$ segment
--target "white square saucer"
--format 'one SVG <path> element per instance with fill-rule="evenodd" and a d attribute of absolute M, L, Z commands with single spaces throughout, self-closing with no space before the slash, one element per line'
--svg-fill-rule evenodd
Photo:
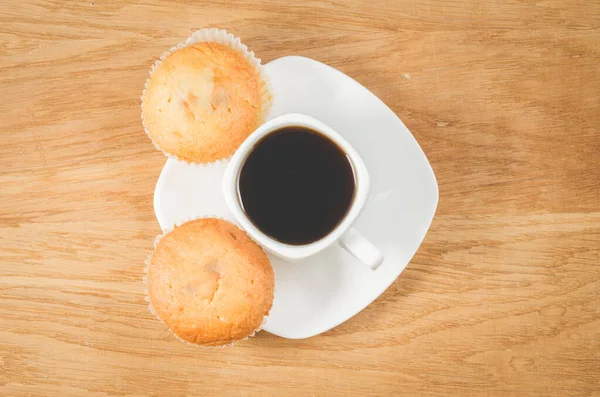
<path fill-rule="evenodd" d="M 303 113 L 319 119 L 340 133 L 358 152 L 364 161 L 371 177 L 371 189 L 368 201 L 354 226 L 365 237 L 380 249 L 384 255 L 384 261 L 376 271 L 370 270 L 336 244 L 313 257 L 292 263 L 269 255 L 275 274 L 275 296 L 272 310 L 263 329 L 281 337 L 297 339 L 318 335 L 346 321 L 366 307 L 386 290 L 405 268 L 419 247 L 432 221 L 438 202 L 438 187 L 434 173 L 426 157 L 415 139 L 399 118 L 376 96 L 350 77 L 324 64 L 304 57 L 291 56 L 275 60 L 264 65 L 264 71 L 269 80 L 274 100 L 268 119 L 287 113 Z M 169 159 L 164 166 L 156 186 L 154 198 L 155 213 L 162 229 L 166 230 L 186 219 L 207 216 L 218 216 L 235 222 L 225 203 L 221 187 L 221 180 L 228 161 L 223 161 L 207 166 L 195 166 Z"/>

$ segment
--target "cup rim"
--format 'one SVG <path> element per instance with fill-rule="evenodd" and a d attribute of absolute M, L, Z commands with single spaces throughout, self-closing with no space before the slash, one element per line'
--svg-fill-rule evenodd
<path fill-rule="evenodd" d="M 319 120 L 307 115 L 299 113 L 287 113 L 274 118 L 259 126 L 240 146 L 229 161 L 222 182 L 223 193 L 228 207 L 239 224 L 255 241 L 274 254 L 286 259 L 295 260 L 305 258 L 321 251 L 337 241 L 350 227 L 362 210 L 368 196 L 370 181 L 364 162 L 354 148 L 338 133 L 333 129 Z M 334 142 L 343 150 L 350 160 L 353 168 L 355 180 L 355 188 L 354 197 L 346 214 L 333 230 L 319 240 L 303 245 L 293 245 L 280 242 L 262 232 L 244 213 L 238 191 L 239 173 L 248 156 L 257 144 L 265 137 L 271 133 L 282 128 L 296 126 L 308 128 L 320 133 Z"/>

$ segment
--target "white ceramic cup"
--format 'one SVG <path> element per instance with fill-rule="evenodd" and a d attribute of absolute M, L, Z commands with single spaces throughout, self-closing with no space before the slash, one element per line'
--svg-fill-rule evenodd
<path fill-rule="evenodd" d="M 263 124 L 248 137 L 239 147 L 229 162 L 223 178 L 223 191 L 227 205 L 242 228 L 256 241 L 269 251 L 282 258 L 293 261 L 314 255 L 336 242 L 363 263 L 372 269 L 376 269 L 383 262 L 383 256 L 380 251 L 351 226 L 363 208 L 369 192 L 369 176 L 362 160 L 358 154 L 343 137 L 334 130 L 319 120 L 303 114 L 291 113 L 279 116 Z M 355 178 L 355 191 L 353 200 L 345 216 L 329 234 L 317 241 L 304 245 L 293 245 L 282 243 L 270 237 L 257 228 L 244 212 L 242 206 L 238 186 L 240 172 L 248 156 L 262 139 L 271 133 L 286 127 L 293 126 L 306 128 L 320 133 L 334 142 L 343 150 L 348 157 L 352 165 Z"/>

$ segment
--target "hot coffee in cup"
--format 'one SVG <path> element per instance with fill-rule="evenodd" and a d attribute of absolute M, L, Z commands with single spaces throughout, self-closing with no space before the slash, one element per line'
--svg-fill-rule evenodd
<path fill-rule="evenodd" d="M 253 224 L 265 234 L 282 243 L 294 245 L 304 245 L 320 240 L 334 230 L 347 213 L 354 198 L 355 182 L 353 166 L 345 152 L 332 140 L 316 131 L 300 126 L 289 126 L 274 131 L 260 140 L 248 155 L 240 171 L 238 192 L 243 210 Z"/>
<path fill-rule="evenodd" d="M 342 136 L 325 124 L 311 117 L 301 114 L 285 114 L 265 123 L 249 136 L 237 150 L 227 167 L 223 181 L 223 190 L 227 204 L 237 220 L 250 236 L 272 253 L 288 260 L 301 259 L 317 253 L 336 242 L 365 264 L 374 269 L 384 260 L 382 254 L 356 230 L 351 227 L 365 204 L 369 188 L 369 178 L 365 165 L 358 154 Z"/>

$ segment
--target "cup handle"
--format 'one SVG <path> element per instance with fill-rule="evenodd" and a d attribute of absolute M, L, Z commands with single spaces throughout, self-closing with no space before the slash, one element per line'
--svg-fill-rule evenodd
<path fill-rule="evenodd" d="M 355 229 L 351 228 L 338 240 L 339 245 L 359 260 L 370 268 L 374 270 L 382 263 L 384 258 L 381 252 L 358 232 Z"/>

